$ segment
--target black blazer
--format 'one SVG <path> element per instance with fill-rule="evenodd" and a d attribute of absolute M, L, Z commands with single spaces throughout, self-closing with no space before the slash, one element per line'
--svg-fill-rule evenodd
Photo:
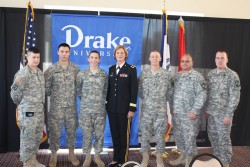
<path fill-rule="evenodd" d="M 116 65 L 111 66 L 109 69 L 109 80 L 108 84 L 107 101 L 107 113 L 111 112 L 122 113 L 126 114 L 130 111 L 135 112 L 136 110 L 136 104 L 138 91 L 138 87 L 137 76 L 136 67 L 125 63 L 120 70 L 118 74 L 116 74 Z"/>

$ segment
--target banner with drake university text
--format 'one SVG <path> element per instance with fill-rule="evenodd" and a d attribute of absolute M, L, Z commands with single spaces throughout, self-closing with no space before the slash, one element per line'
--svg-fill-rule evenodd
<path fill-rule="evenodd" d="M 70 45 L 71 49 L 70 61 L 75 63 L 82 69 L 88 68 L 88 62 L 87 60 L 89 52 L 93 50 L 97 50 L 101 56 L 100 68 L 104 69 L 108 74 L 108 67 L 116 63 L 113 54 L 114 48 L 118 45 L 125 45 L 128 51 L 128 58 L 126 62 L 137 67 L 137 75 L 139 75 L 141 68 L 143 25 L 143 18 L 135 17 L 100 16 L 63 14 L 52 14 L 52 62 L 53 64 L 58 61 L 57 49 L 60 43 L 67 43 Z M 138 112 L 136 112 L 132 122 L 130 141 L 131 145 L 138 145 Z M 109 127 L 108 118 L 107 116 L 104 140 L 104 146 L 111 146 L 112 142 Z M 77 133 L 76 146 L 81 148 L 83 135 L 80 128 L 78 128 Z M 62 148 L 66 146 L 65 130 L 63 129 L 60 141 Z M 78 106 L 78 113 L 79 111 L 79 104 Z"/>

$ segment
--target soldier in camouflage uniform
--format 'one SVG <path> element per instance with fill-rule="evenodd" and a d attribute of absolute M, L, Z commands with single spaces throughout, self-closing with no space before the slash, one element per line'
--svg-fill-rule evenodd
<path fill-rule="evenodd" d="M 45 78 L 45 87 L 46 95 L 50 97 L 50 110 L 48 113 L 48 123 L 50 142 L 50 148 L 52 152 L 50 161 L 48 165 L 52 167 L 56 166 L 57 160 L 57 152 L 60 147 L 59 142 L 60 137 L 61 133 L 61 127 L 63 123 L 65 126 L 67 137 L 67 146 L 69 149 L 69 160 L 74 166 L 78 166 L 80 162 L 74 155 L 74 146 L 76 134 L 77 123 L 76 100 L 76 92 L 75 83 L 76 77 L 80 69 L 73 63 L 68 60 L 70 55 L 70 47 L 67 43 L 63 43 L 58 46 L 59 61 L 53 65 L 52 65 L 46 70 L 44 74 Z"/>
<path fill-rule="evenodd" d="M 199 132 L 200 116 L 201 109 L 205 103 L 207 95 L 206 94 L 206 84 L 203 76 L 198 72 L 193 69 L 193 64 L 192 57 L 188 54 L 184 54 L 181 59 L 181 65 L 182 71 L 178 72 L 174 77 L 173 107 L 173 124 L 175 141 L 178 148 L 182 153 L 178 159 L 169 162 L 171 166 L 185 165 L 185 167 L 189 167 L 189 165 L 193 157 L 193 156 L 197 154 L 196 138 Z"/>
<path fill-rule="evenodd" d="M 142 136 L 141 137 L 141 151 L 143 155 L 143 159 L 141 165 L 143 167 L 147 167 L 149 158 L 148 152 L 150 151 L 150 140 L 153 134 L 155 134 L 156 140 L 157 146 L 156 144 L 157 160 L 157 167 L 164 167 L 163 161 L 161 156 L 165 150 L 165 135 L 167 128 L 167 101 L 170 100 L 172 91 L 171 86 L 172 81 L 170 72 L 160 67 L 161 56 L 158 51 L 152 51 L 150 54 L 149 60 L 151 64 L 150 68 L 143 70 L 139 78 L 139 95 L 142 100 L 142 105 L 140 119 L 140 128 Z"/>
<path fill-rule="evenodd" d="M 239 77 L 238 77 L 237 73 L 227 67 L 228 59 L 227 53 L 223 51 L 218 51 L 216 54 L 215 60 L 217 68 L 210 71 L 207 76 L 208 84 L 208 99 L 206 105 L 206 111 L 208 114 L 208 135 L 213 149 L 214 155 L 218 157 L 221 160 L 225 167 L 229 167 L 229 163 L 231 162 L 232 152 L 232 148 L 230 136 L 231 131 L 232 121 L 235 109 L 236 109 L 240 99 L 240 89 L 241 89 Z"/>
<path fill-rule="evenodd" d="M 92 135 L 94 135 L 94 142 L 93 146 L 95 150 L 95 154 L 94 158 L 96 163 L 99 167 L 104 167 L 105 165 L 100 158 L 100 154 L 102 151 L 103 147 L 104 131 L 106 119 L 105 105 L 107 89 L 108 79 L 106 72 L 98 67 L 100 60 L 100 54 L 96 51 L 91 51 L 88 58 L 89 68 L 82 71 L 78 73 L 76 83 L 77 91 L 77 95 L 80 96 L 81 100 L 80 114 L 79 123 L 83 131 L 84 136 L 83 143 L 83 152 L 87 154 L 84 162 L 83 167 L 89 167 L 91 162 Z"/>
<path fill-rule="evenodd" d="M 39 148 L 41 142 L 43 130 L 44 122 L 44 113 L 45 91 L 45 84 L 43 74 L 41 70 L 37 67 L 40 62 L 40 51 L 36 48 L 33 47 L 28 49 L 27 56 L 28 64 L 23 68 L 16 73 L 13 84 L 11 87 L 11 91 L 10 93 L 14 103 L 18 106 L 18 119 L 20 123 L 20 159 L 23 163 L 23 167 L 34 167 L 32 166 L 41 167 L 46 167 L 39 163 L 36 158 L 36 154 Z"/>

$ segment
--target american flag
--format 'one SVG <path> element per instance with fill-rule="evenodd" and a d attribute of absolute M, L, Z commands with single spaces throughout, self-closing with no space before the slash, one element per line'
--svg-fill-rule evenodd
<path fill-rule="evenodd" d="M 31 2 L 28 2 L 27 4 L 26 17 L 25 28 L 24 37 L 23 46 L 23 50 L 20 63 L 20 69 L 24 67 L 26 63 L 25 60 L 25 55 L 27 50 L 31 47 L 35 47 L 36 45 L 36 39 L 34 19 L 34 10 L 32 5 Z M 44 124 L 42 137 L 41 142 L 41 143 L 47 140 L 47 134 L 46 125 Z M 16 123 L 19 128 L 20 128 L 20 124 L 18 118 L 18 112 L 16 109 Z"/>
<path fill-rule="evenodd" d="M 26 15 L 25 30 L 24 36 L 23 49 L 23 55 L 21 61 L 21 63 L 24 67 L 25 63 L 25 54 L 27 50 L 31 47 L 35 47 L 36 45 L 36 36 L 35 32 L 34 15 L 34 10 L 31 3 L 29 2 L 27 5 Z"/>

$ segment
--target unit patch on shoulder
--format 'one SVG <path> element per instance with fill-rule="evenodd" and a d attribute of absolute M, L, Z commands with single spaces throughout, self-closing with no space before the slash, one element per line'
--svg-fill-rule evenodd
<path fill-rule="evenodd" d="M 239 81 L 235 81 L 235 83 L 236 87 L 240 87 L 240 82 Z"/>
<path fill-rule="evenodd" d="M 12 90 L 17 90 L 18 89 L 18 85 L 16 84 L 14 84 L 12 88 L 14 89 Z"/>

